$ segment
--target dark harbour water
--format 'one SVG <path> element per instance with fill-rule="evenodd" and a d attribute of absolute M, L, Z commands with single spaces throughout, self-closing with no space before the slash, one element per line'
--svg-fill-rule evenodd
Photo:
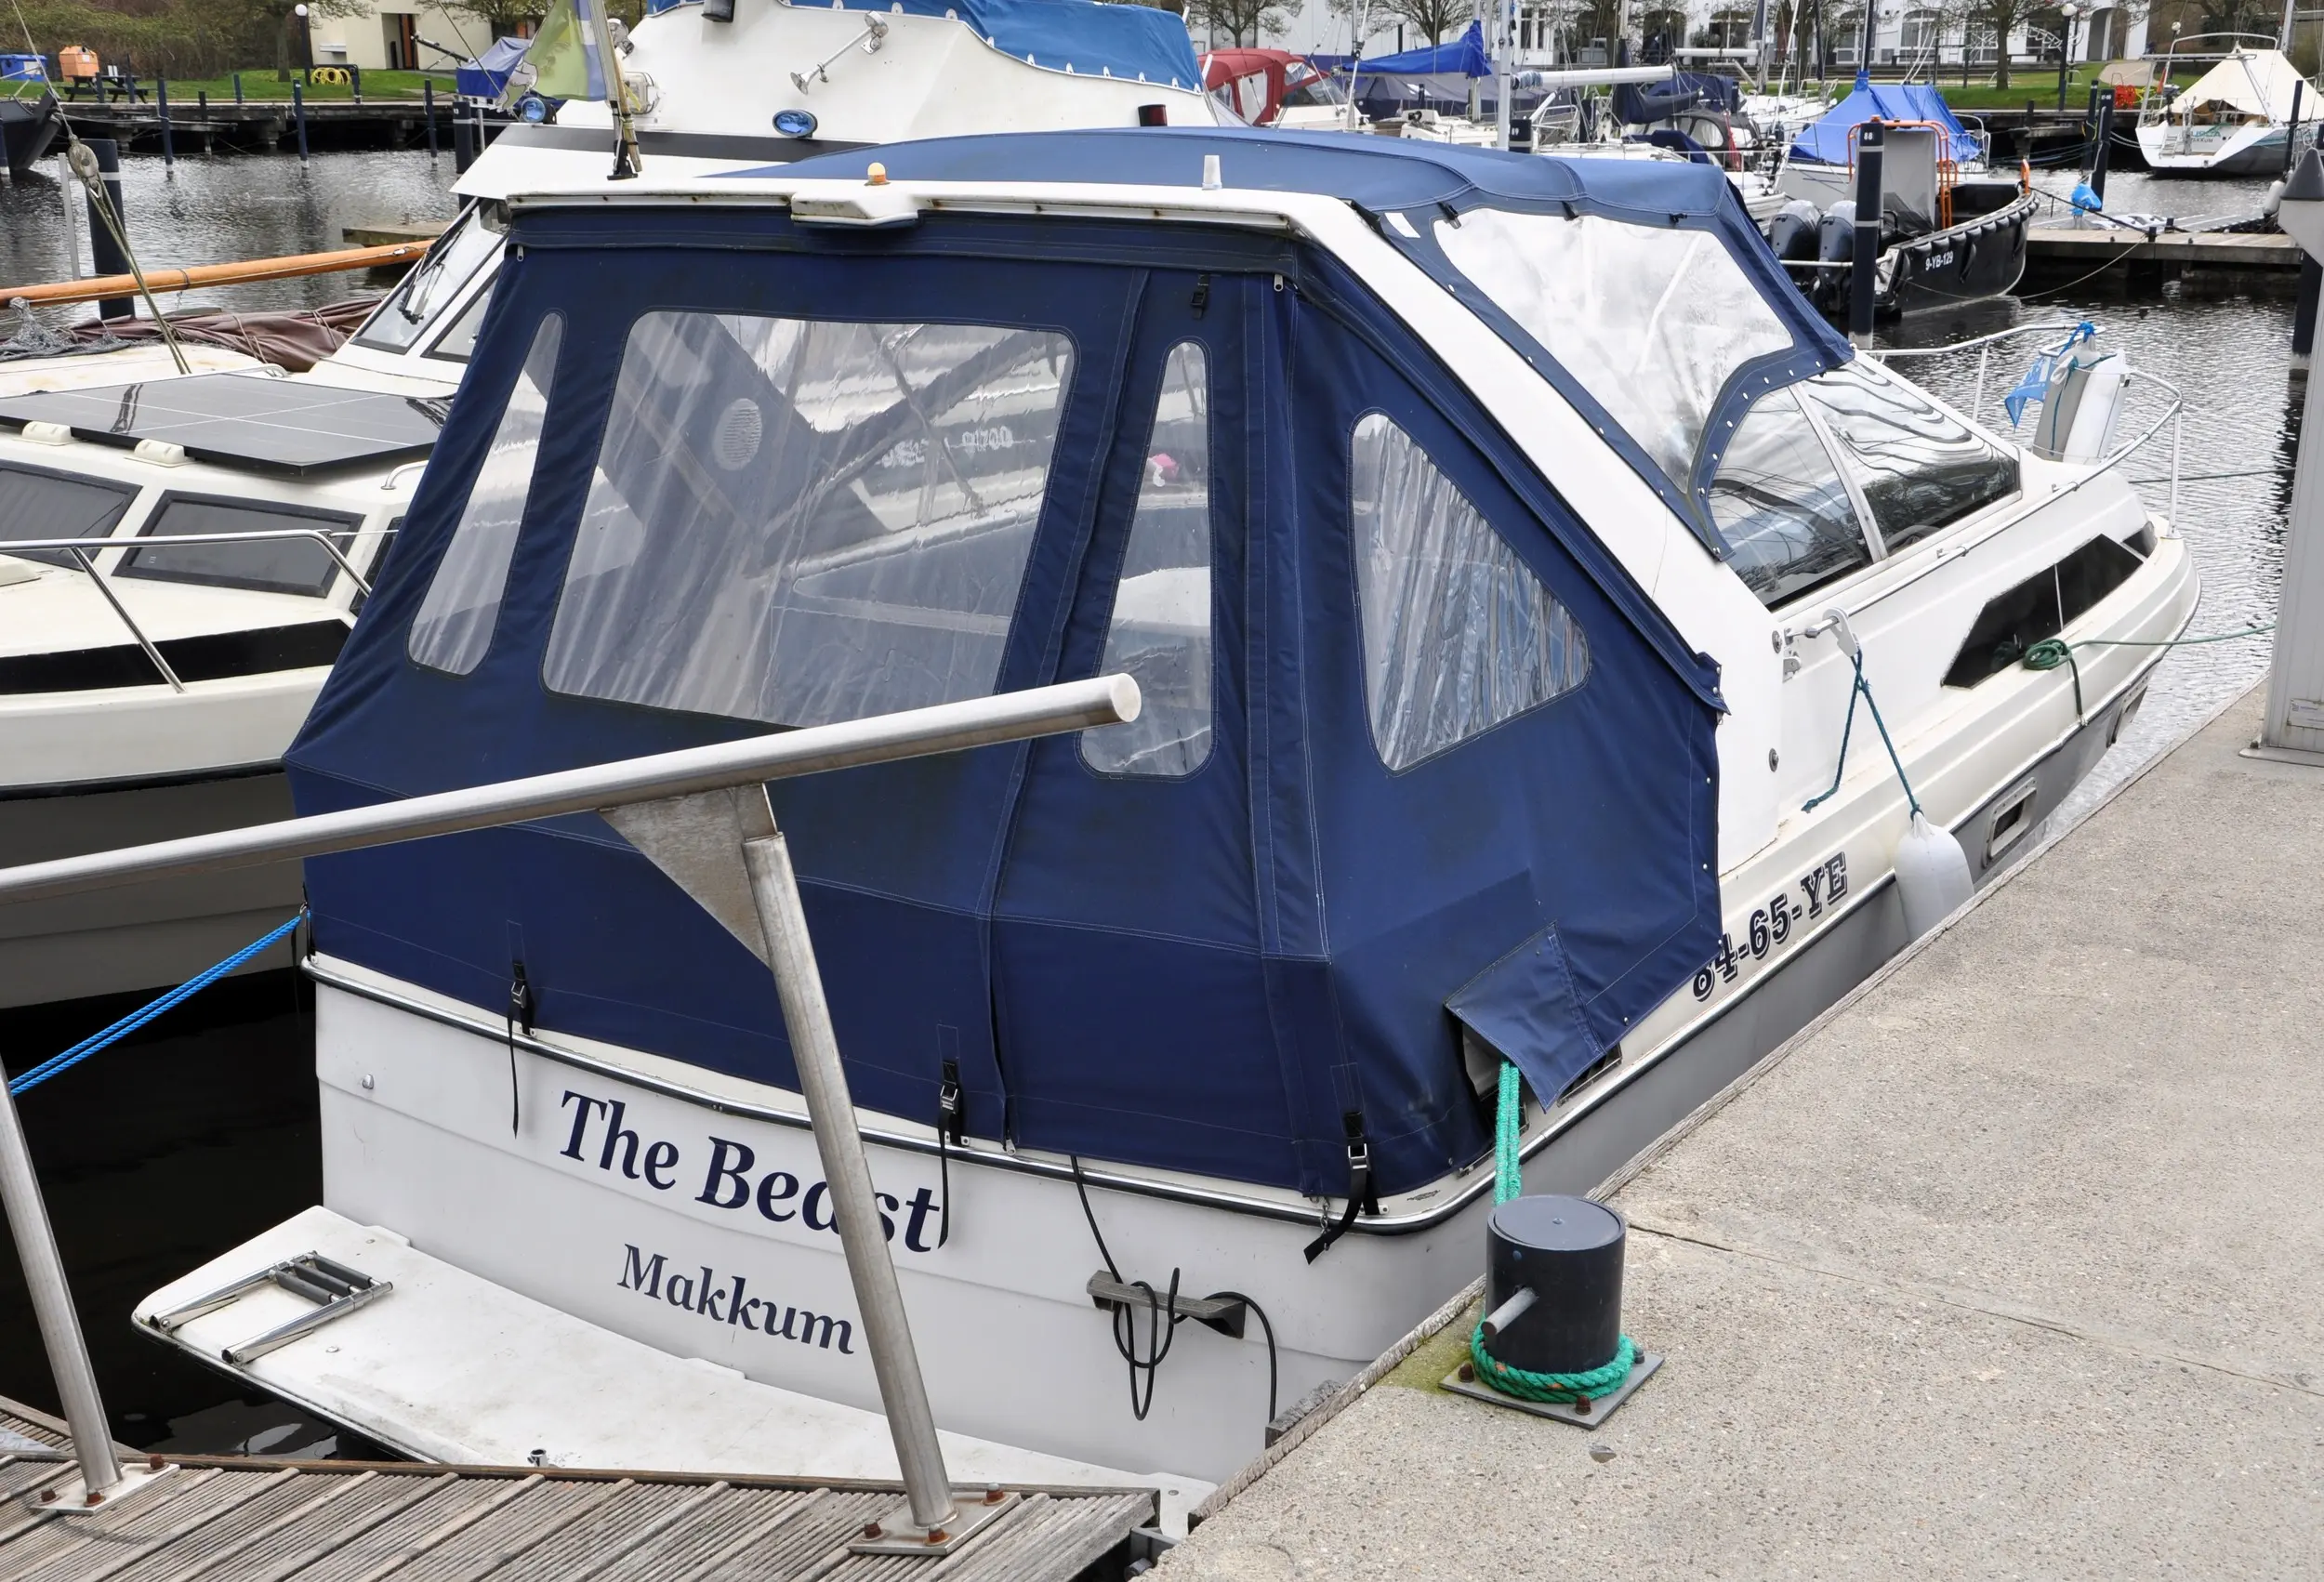
<path fill-rule="evenodd" d="M 138 1447 L 321 1454 L 376 1453 L 241 1391 L 228 1379 L 130 1330 L 130 1306 L 160 1285 L 319 1200 L 321 1179 L 309 990 L 288 972 L 231 980 L 22 1099 L 22 1111 L 116 1434 Z M 2185 393 L 2179 523 L 2206 585 L 2195 632 L 2227 631 L 2274 618 L 2296 432 L 2298 387 L 2288 378 L 2290 294 L 2191 283 L 2133 296 L 2104 276 L 2019 300 L 1909 321 L 1891 334 L 1895 344 L 1929 345 L 2054 318 L 2091 319 L 2142 368 L 2175 384 Z M 167 179 L 156 156 L 125 161 L 131 237 L 149 264 L 209 262 L 337 246 L 346 223 L 449 217 L 451 160 L 402 152 L 320 154 L 304 169 L 290 156 L 182 160 Z M 2164 663 L 2138 720 L 2076 798 L 2086 806 L 2265 674 L 2269 652 L 2264 639 L 2176 650 Z M 0 185 L 0 284 L 62 278 L 64 204 L 51 178 Z M 0 1393 L 54 1412 L 57 1403 L 4 1227 L 0 1227 Z M 144 996 L 0 1012 L 0 1063 L 20 1071 L 112 1021 Z M 2254 208 L 2260 185 L 2169 182 L 2117 172 L 2108 191 L 2116 209 L 2210 216 Z M 217 298 L 243 307 L 311 307 L 364 288 L 359 277 L 318 277 L 241 289 Z M 1977 379 L 1974 352 L 1899 363 L 1913 377 L 1965 407 Z M 2005 428 L 1998 400 L 2024 371 L 2036 343 L 2027 338 L 1993 353 L 1979 418 Z M 2169 430 L 2127 468 L 2157 509 L 2168 496 Z M 2139 433 L 2162 409 L 2152 390 L 2139 394 L 2117 438 Z"/>

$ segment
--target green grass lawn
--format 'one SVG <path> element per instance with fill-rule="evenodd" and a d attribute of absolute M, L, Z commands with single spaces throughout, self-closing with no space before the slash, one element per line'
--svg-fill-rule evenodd
<path fill-rule="evenodd" d="M 427 72 L 376 70 L 362 73 L 362 91 L 365 101 L 422 98 L 422 79 L 432 79 L 439 98 L 448 98 L 455 90 L 450 71 Z M 235 93 L 231 76 L 205 79 L 170 79 L 167 86 L 172 105 L 195 102 L 198 94 L 205 91 L 213 101 L 231 102 Z M 240 75 L 244 100 L 289 100 L 293 84 L 279 80 L 272 67 L 245 69 Z M 354 91 L 352 84 L 307 83 L 300 83 L 309 102 L 350 100 Z M 139 78 L 139 91 L 150 99 L 153 90 L 152 78 Z M 83 102 L 89 102 L 93 97 L 86 88 L 80 96 Z"/>
<path fill-rule="evenodd" d="M 1947 102 L 1958 112 L 2023 111 L 2029 99 L 2039 109 L 2054 111 L 2058 104 L 2056 68 L 2053 66 L 2013 67 L 2011 86 L 2005 90 L 1993 86 L 1991 70 L 1973 71 L 1971 85 L 1964 86 L 1956 75 L 1936 84 Z M 2099 64 L 2077 65 L 2069 74 L 2066 102 L 2067 109 L 2079 111 L 2087 107 L 2089 90 L 2096 82 Z M 1852 79 L 1836 78 L 1831 85 L 1835 97 L 1844 94 Z M 2191 69 L 2179 73 L 2181 82 L 2194 80 Z"/>

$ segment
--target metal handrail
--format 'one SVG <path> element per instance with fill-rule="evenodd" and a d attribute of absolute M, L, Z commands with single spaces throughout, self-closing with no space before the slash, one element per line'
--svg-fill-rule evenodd
<path fill-rule="evenodd" d="M 2080 320 L 2059 320 L 2039 324 L 2018 325 L 1987 335 L 1935 347 L 1915 348 L 1868 349 L 1864 354 L 1882 362 L 1884 366 L 1890 359 L 1897 357 L 1928 356 L 1962 350 L 1974 347 L 1981 349 L 1977 379 L 1970 411 L 1974 417 L 1982 405 L 1992 344 L 2024 335 L 2068 332 L 2078 328 Z"/>
<path fill-rule="evenodd" d="M 396 527 L 340 529 L 337 531 L 313 529 L 258 530 L 245 533 L 146 535 L 121 537 L 0 540 L 0 556 L 55 551 L 69 554 L 117 615 L 174 692 L 185 692 L 184 684 L 90 559 L 90 551 L 310 539 L 319 544 L 367 600 L 372 587 L 333 541 L 333 537 L 392 536 Z"/>
<path fill-rule="evenodd" d="M 1126 675 L 1115 675 L 824 726 L 816 726 L 279 822 L 0 869 L 0 905 L 161 878 L 199 875 L 644 802 L 1134 719 L 1140 708 L 1137 683 Z"/>
<path fill-rule="evenodd" d="M 1141 710 L 1140 688 L 1128 674 L 1114 675 L 393 801 L 385 804 L 0 870 L 0 900 L 20 902 L 499 826 L 572 812 L 629 811 L 616 825 L 771 969 L 905 1492 L 905 1509 L 866 1527 L 874 1552 L 946 1553 L 1007 1506 L 1008 1496 L 965 1507 L 955 1497 L 893 1266 L 789 850 L 762 791 L 764 782 L 1135 720 Z M 98 1388 L 21 1127 L 6 1083 L 0 1083 L 0 1193 L 85 1473 L 84 1507 L 98 1506 L 121 1481 Z M 724 882 L 672 869 L 666 839 L 674 835 L 691 870 L 703 839 L 730 837 L 749 891 L 749 925 L 720 904 Z"/>

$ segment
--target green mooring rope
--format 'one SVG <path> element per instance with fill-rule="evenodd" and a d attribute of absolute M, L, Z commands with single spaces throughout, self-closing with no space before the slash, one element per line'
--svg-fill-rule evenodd
<path fill-rule="evenodd" d="M 2073 651 L 2079 647 L 2119 646 L 2147 648 L 2172 648 L 2248 639 L 2273 631 L 2277 623 L 2272 622 L 2239 631 L 2160 640 L 2104 639 L 2088 639 L 2070 643 L 2055 638 L 2043 639 L 2029 646 L 2019 661 L 2026 668 L 2043 673 L 2067 665 L 2072 677 L 2074 703 L 2079 726 L 2083 720 L 2085 712 L 2079 671 Z"/>
<path fill-rule="evenodd" d="M 1481 1317 L 1469 1343 L 1475 1374 L 1499 1391 L 1525 1400 L 1568 1404 L 1602 1398 L 1620 1387 L 1633 1368 L 1637 1349 L 1630 1337 L 1621 1335 L 1615 1356 L 1600 1367 L 1578 1373 L 1538 1373 L 1513 1367 L 1491 1356 L 1486 1349 Z M 1495 1203 L 1506 1203 L 1522 1193 L 1522 1157 L 1519 1144 L 1522 1096 L 1520 1074 L 1513 1063 L 1504 1061 L 1499 1072 L 1495 1140 Z"/>

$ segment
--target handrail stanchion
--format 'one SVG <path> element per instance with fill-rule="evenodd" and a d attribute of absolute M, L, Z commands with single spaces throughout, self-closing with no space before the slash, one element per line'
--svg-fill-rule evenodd
<path fill-rule="evenodd" d="M 745 840 L 742 851 L 812 1131 L 830 1193 L 833 1211 L 905 1489 L 911 1524 L 941 1543 L 957 1518 L 957 1509 L 891 1256 L 883 1234 L 875 1192 L 786 842 L 769 817 L 765 833 Z M 763 794 L 750 799 L 764 806 Z"/>
<path fill-rule="evenodd" d="M 123 1480 L 103 1405 L 19 1116 L 4 1078 L 0 1080 L 0 1201 L 16 1245 L 42 1339 L 61 1402 L 83 1480 L 85 1503 L 96 1504 Z"/>
<path fill-rule="evenodd" d="M 128 628 L 134 639 L 174 692 L 183 693 L 184 685 L 152 641 L 149 639 L 82 547 L 71 547 L 67 551 L 84 573 L 87 574 L 99 592 Z"/>
<path fill-rule="evenodd" d="M 2179 490 L 2183 430 L 2184 404 L 2174 404 L 2172 415 L 2173 432 L 2170 490 L 2169 494 L 2169 517 L 2175 532 L 2179 522 Z"/>

